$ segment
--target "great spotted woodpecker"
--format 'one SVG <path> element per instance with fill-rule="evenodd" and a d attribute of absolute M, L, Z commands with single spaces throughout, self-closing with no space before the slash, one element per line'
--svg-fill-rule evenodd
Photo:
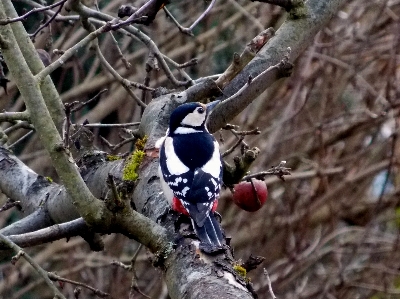
<path fill-rule="evenodd" d="M 174 210 L 190 216 L 193 226 L 200 241 L 200 248 L 207 252 L 214 252 L 223 248 L 224 237 L 219 224 L 214 215 L 217 206 L 222 180 L 222 164 L 218 143 L 205 127 L 208 114 L 220 101 L 215 101 L 206 105 L 199 103 L 187 103 L 180 106 L 172 112 L 168 129 L 165 136 L 157 142 L 156 147 L 160 148 L 160 160 L 159 169 L 162 188 L 165 196 Z"/>

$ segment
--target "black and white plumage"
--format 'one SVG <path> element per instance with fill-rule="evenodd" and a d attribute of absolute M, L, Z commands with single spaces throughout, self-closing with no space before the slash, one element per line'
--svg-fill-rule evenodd
<path fill-rule="evenodd" d="M 208 131 L 205 125 L 208 113 L 220 102 L 216 101 L 206 105 L 199 103 L 189 103 L 181 105 L 172 112 L 168 129 L 165 137 L 161 138 L 156 144 L 160 149 L 160 177 L 164 194 L 174 210 L 190 216 L 195 230 L 201 242 L 202 248 L 206 251 L 213 251 L 217 248 L 221 248 L 224 243 L 224 238 L 219 224 L 214 215 L 215 210 L 220 191 L 222 180 L 222 164 L 218 143 Z"/>

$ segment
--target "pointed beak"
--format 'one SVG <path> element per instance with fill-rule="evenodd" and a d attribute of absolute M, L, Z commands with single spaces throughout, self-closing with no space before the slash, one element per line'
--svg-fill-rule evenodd
<path fill-rule="evenodd" d="M 216 100 L 216 101 L 211 102 L 206 105 L 207 114 L 209 114 L 220 102 L 220 100 Z"/>

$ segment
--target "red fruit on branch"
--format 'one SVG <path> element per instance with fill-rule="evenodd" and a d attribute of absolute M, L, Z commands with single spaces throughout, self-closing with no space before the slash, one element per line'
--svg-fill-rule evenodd
<path fill-rule="evenodd" d="M 239 184 L 234 185 L 233 200 L 238 206 L 242 209 L 249 212 L 254 212 L 260 209 L 264 204 L 268 196 L 268 192 L 266 184 L 262 181 L 257 179 L 251 179 L 251 181 L 240 182 Z"/>

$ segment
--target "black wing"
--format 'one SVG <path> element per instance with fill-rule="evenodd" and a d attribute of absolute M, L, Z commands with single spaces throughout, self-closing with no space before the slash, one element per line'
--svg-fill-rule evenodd
<path fill-rule="evenodd" d="M 192 170 L 188 168 L 187 171 L 179 175 L 171 174 L 167 166 L 167 158 L 165 148 L 165 143 L 160 150 L 160 163 L 161 171 L 165 181 L 172 190 L 175 196 L 182 201 L 182 203 L 198 226 L 202 226 L 212 207 L 213 203 L 219 196 L 222 177 L 222 166 L 220 161 L 218 161 L 220 165 L 220 174 L 217 178 L 206 172 L 200 167 Z"/>

